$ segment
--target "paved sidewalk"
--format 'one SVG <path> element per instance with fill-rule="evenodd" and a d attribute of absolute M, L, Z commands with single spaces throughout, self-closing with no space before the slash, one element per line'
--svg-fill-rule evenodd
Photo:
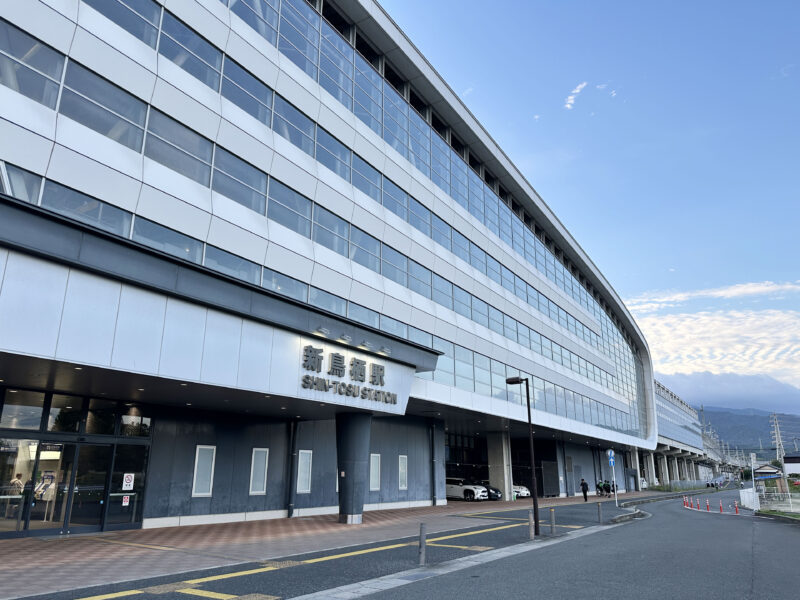
<path fill-rule="evenodd" d="M 419 522 L 425 522 L 429 534 L 486 524 L 483 520 L 458 515 L 490 510 L 496 511 L 508 508 L 523 509 L 531 505 L 529 497 L 513 502 L 493 502 L 469 503 L 454 501 L 445 506 L 366 512 L 363 525 L 345 525 L 337 523 L 337 515 L 331 515 L 210 525 L 115 532 L 82 536 L 68 536 L 56 538 L 28 538 L 0 540 L 0 600 L 168 575 L 250 562 L 267 560 L 418 535 Z M 581 498 L 553 498 L 540 500 L 540 508 L 583 502 Z M 619 495 L 621 500 L 655 496 L 659 493 L 636 492 Z M 548 516 L 541 513 L 540 518 L 545 522 Z M 590 503 L 599 500 L 590 496 Z"/>

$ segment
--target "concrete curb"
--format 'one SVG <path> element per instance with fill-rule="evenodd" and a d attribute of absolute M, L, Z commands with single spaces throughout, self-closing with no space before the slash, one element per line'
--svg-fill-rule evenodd
<path fill-rule="evenodd" d="M 637 508 L 628 514 L 620 515 L 612 518 L 607 521 L 611 524 L 616 524 L 630 521 L 636 519 L 645 518 L 650 516 L 650 514 L 646 512 L 642 511 Z"/>
<path fill-rule="evenodd" d="M 764 518 L 770 518 L 782 522 L 789 523 L 795 525 L 800 525 L 800 518 L 786 517 L 786 516 L 770 514 L 771 513 L 765 513 L 761 511 L 754 511 L 754 515 Z"/>
<path fill-rule="evenodd" d="M 633 507 L 637 505 L 679 498 L 686 496 L 696 496 L 704 494 L 710 494 L 727 490 L 715 489 L 711 492 L 711 488 L 706 488 L 710 491 L 705 491 L 701 488 L 698 490 L 692 490 L 685 492 L 674 493 L 672 494 L 650 498 L 636 499 L 620 503 L 620 507 L 624 508 Z"/>

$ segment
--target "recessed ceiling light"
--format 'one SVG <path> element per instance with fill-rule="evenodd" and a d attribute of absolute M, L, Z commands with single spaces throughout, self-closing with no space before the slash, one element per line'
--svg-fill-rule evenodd
<path fill-rule="evenodd" d="M 74 367 L 74 370 L 78 371 L 82 370 L 82 367 Z"/>
<path fill-rule="evenodd" d="M 72 409 L 74 407 L 70 406 L 67 406 L 64 408 L 68 409 Z"/>
<path fill-rule="evenodd" d="M 301 418 L 301 416 L 300 415 L 296 415 L 296 418 Z"/>
<path fill-rule="evenodd" d="M 137 390 L 141 392 L 145 391 L 145 389 L 143 388 L 138 388 Z"/>
<path fill-rule="evenodd" d="M 185 383 L 181 383 L 180 385 L 181 387 L 185 387 L 189 384 Z"/>
<path fill-rule="evenodd" d="M 269 398 L 272 397 L 268 394 L 265 394 L 264 396 L 265 398 Z"/>
<path fill-rule="evenodd" d="M 5 380 L 2 379 L 0 379 L 0 383 L 1 383 Z"/>
<path fill-rule="evenodd" d="M 18 390 L 10 390 L 12 389 L 8 390 L 9 393 L 17 393 Z"/>
<path fill-rule="evenodd" d="M 319 403 L 321 404 L 318 406 L 323 407 L 325 406 L 325 403 Z"/>
<path fill-rule="evenodd" d="M 287 407 L 283 406 L 279 408 L 282 410 L 286 410 L 286 408 Z"/>
<path fill-rule="evenodd" d="M 186 406 L 190 406 L 193 404 L 189 402 L 188 403 L 187 401 Z"/>

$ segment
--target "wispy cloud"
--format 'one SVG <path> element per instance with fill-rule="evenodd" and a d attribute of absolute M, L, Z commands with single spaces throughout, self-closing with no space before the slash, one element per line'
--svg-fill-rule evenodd
<path fill-rule="evenodd" d="M 464 98 L 468 96 L 474 91 L 474 87 L 467 87 L 462 93 L 461 95 L 463 99 Z"/>
<path fill-rule="evenodd" d="M 616 90 L 611 90 L 610 95 L 612 97 L 616 97 L 617 93 Z"/>
<path fill-rule="evenodd" d="M 589 84 L 585 81 L 578 84 L 571 92 L 567 97 L 565 101 L 564 108 L 571 110 L 574 106 L 576 99 L 577 95 Z"/>
<path fill-rule="evenodd" d="M 539 114 L 535 114 L 533 117 L 534 121 L 538 121 L 540 119 L 540 115 Z"/>
<path fill-rule="evenodd" d="M 607 83 L 602 83 L 604 84 L 599 84 L 595 86 L 595 88 L 601 90 L 605 89 L 608 85 Z"/>
<path fill-rule="evenodd" d="M 794 67 L 796 65 L 792 64 L 788 64 L 783 66 L 779 69 L 780 76 L 783 78 L 786 78 L 790 76 L 791 71 Z"/>
<path fill-rule="evenodd" d="M 731 299 L 747 297 L 762 296 L 772 297 L 788 293 L 800 293 L 800 280 L 792 282 L 775 282 L 767 281 L 736 284 L 729 286 L 687 291 L 660 291 L 648 292 L 627 300 L 626 304 L 632 312 L 642 314 L 655 312 L 662 309 L 675 307 L 690 301 L 700 299 Z"/>
<path fill-rule="evenodd" d="M 666 374 L 703 372 L 754 375 L 765 374 L 792 385 L 800 386 L 800 312 L 788 310 L 731 310 L 649 316 L 638 318 L 637 322 L 644 333 L 652 352 L 656 370 Z"/>

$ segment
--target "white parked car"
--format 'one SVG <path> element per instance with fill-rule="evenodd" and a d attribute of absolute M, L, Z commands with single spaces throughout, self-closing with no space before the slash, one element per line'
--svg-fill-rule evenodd
<path fill-rule="evenodd" d="M 513 487 L 513 491 L 516 497 L 530 497 L 531 495 L 530 490 L 525 486 L 515 484 Z"/>
<path fill-rule="evenodd" d="M 486 488 L 480 485 L 466 483 L 464 479 L 452 478 L 446 478 L 446 496 L 449 498 L 456 498 L 463 499 L 467 501 L 480 500 L 488 500 L 488 492 Z"/>

